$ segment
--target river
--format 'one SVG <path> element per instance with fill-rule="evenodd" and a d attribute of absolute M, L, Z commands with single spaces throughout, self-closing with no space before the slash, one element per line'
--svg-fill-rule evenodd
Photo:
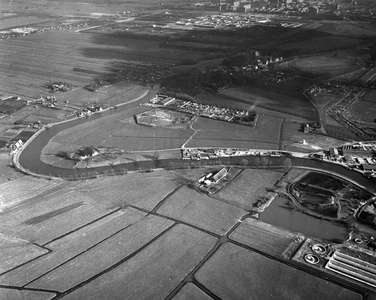
<path fill-rule="evenodd" d="M 309 237 L 322 239 L 330 241 L 342 241 L 346 238 L 347 234 L 345 226 L 340 224 L 331 222 L 326 220 L 319 219 L 296 210 L 292 210 L 285 204 L 288 200 L 282 197 L 276 197 L 268 208 L 264 212 L 260 214 L 260 219 L 264 222 L 296 232 L 301 233 Z"/>
<path fill-rule="evenodd" d="M 80 176 L 89 172 L 103 173 L 109 172 L 122 174 L 125 169 L 130 170 L 140 170 L 138 169 L 148 170 L 158 168 L 182 168 L 195 166 L 197 167 L 201 164 L 209 162 L 204 160 L 200 162 L 196 161 L 176 159 L 165 159 L 134 162 L 113 166 L 108 166 L 85 169 L 78 169 L 72 168 L 73 164 L 67 168 L 61 168 L 49 165 L 40 160 L 40 155 L 42 150 L 55 135 L 64 130 L 103 117 L 126 110 L 139 104 L 137 102 L 125 105 L 83 118 L 79 118 L 50 127 L 37 136 L 23 151 L 20 155 L 19 162 L 24 168 L 34 173 L 54 176 L 55 177 L 70 178 Z M 376 193 L 376 187 L 375 180 L 368 179 L 361 174 L 350 170 L 342 166 L 323 161 L 294 157 L 290 158 L 292 166 L 307 167 L 322 170 L 331 173 L 336 173 L 357 183 L 373 193 Z M 258 156 L 248 156 L 246 157 L 230 157 L 216 159 L 220 164 L 243 165 L 246 158 L 249 166 L 260 166 L 264 161 Z M 287 157 L 273 157 L 267 156 L 267 162 L 264 166 L 265 168 L 283 166 Z"/>

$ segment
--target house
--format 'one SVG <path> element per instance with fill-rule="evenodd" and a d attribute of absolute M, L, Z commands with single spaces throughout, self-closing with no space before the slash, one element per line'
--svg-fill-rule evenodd
<path fill-rule="evenodd" d="M 208 174 L 201 177 L 198 181 L 201 185 L 205 186 L 209 186 L 217 183 L 222 179 L 228 174 L 230 168 L 223 167 L 222 169 L 221 169 L 217 172 L 212 172 Z"/>
<path fill-rule="evenodd" d="M 336 158 L 339 156 L 339 153 L 337 148 L 330 148 L 329 151 L 331 157 Z"/>
<path fill-rule="evenodd" d="M 22 140 L 17 140 L 19 141 L 14 142 L 11 144 L 9 146 L 11 153 L 11 154 L 17 151 L 23 144 Z"/>
<path fill-rule="evenodd" d="M 95 156 L 99 154 L 99 150 L 91 146 L 87 147 L 85 147 L 76 151 L 77 154 L 81 160 L 84 159 Z"/>

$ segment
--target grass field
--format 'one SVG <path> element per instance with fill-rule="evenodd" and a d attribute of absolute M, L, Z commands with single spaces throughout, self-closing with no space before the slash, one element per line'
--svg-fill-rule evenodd
<path fill-rule="evenodd" d="M 223 188 L 217 193 L 211 196 L 212 197 L 248 211 L 252 210 L 253 204 L 257 201 L 258 197 L 265 196 L 266 192 L 265 188 L 272 188 L 277 181 L 282 175 L 281 171 L 270 170 L 254 169 L 244 169 L 231 183 L 227 185 Z"/>
<path fill-rule="evenodd" d="M 104 274 L 83 287 L 66 296 L 65 299 L 82 299 L 86 298 L 95 299 L 102 299 L 106 298 L 115 299 L 123 298 L 132 299 L 164 299 L 176 286 L 203 258 L 215 244 L 216 240 L 215 238 L 202 232 L 183 225 L 176 225 L 150 245 L 113 270 Z"/>
<path fill-rule="evenodd" d="M 346 37 L 368 37 L 375 36 L 375 26 L 372 24 L 356 24 L 344 22 L 338 23 L 337 24 L 333 22 L 333 23 L 322 24 L 324 25 L 318 29 L 321 31 L 323 31 Z"/>
<path fill-rule="evenodd" d="M 225 122 L 212 120 L 205 118 L 200 118 L 192 127 L 197 131 L 196 133 L 186 146 L 189 147 L 229 147 L 240 148 L 271 149 L 278 148 L 278 141 L 282 122 L 282 118 L 265 115 L 260 115 L 254 128 Z"/>
<path fill-rule="evenodd" d="M 368 91 L 367 95 L 350 107 L 350 112 L 363 121 L 373 123 L 376 119 L 376 91 L 373 90 L 369 92 Z"/>
<path fill-rule="evenodd" d="M 8 207 L 13 206 L 18 203 L 34 197 L 55 187 L 57 183 L 50 183 L 40 180 L 33 178 L 21 178 L 14 180 L 10 181 L 0 184 L 0 191 L 1 195 L 0 206 L 0 212 Z"/>
<path fill-rule="evenodd" d="M 176 300 L 195 299 L 207 300 L 211 300 L 212 298 L 204 292 L 201 290 L 195 285 L 191 283 L 188 283 L 183 286 L 183 287 L 173 299 Z"/>
<path fill-rule="evenodd" d="M 251 294 L 254 299 L 290 299 L 294 298 L 311 300 L 316 299 L 334 299 L 349 300 L 362 299 L 362 295 L 356 293 L 344 287 L 332 283 L 315 276 L 306 273 L 256 253 L 234 245 L 227 243 L 220 248 L 216 254 L 209 259 L 196 275 L 196 279 L 203 284 L 220 299 L 248 299 Z"/>
<path fill-rule="evenodd" d="M 319 37 L 300 42 L 290 43 L 277 47 L 282 50 L 292 50 L 300 52 L 306 54 L 310 54 L 337 50 L 342 49 L 348 49 L 353 48 L 365 43 L 364 41 L 357 39 L 350 38 L 344 37 L 339 37 L 335 36 L 327 37 Z"/>
<path fill-rule="evenodd" d="M 157 128 L 135 124 L 133 116 L 147 110 L 147 108 L 140 106 L 135 107 L 119 113 L 77 126 L 59 133 L 51 141 L 43 150 L 43 155 L 55 154 L 59 151 L 69 151 L 76 150 L 84 146 L 92 145 L 97 146 L 109 146 L 128 151 L 159 150 L 179 148 L 192 134 L 192 130 L 188 128 L 184 129 Z"/>
<path fill-rule="evenodd" d="M 294 68 L 314 74 L 317 76 L 325 76 L 329 78 L 339 76 L 357 71 L 361 69 L 361 65 L 358 64 L 363 62 L 362 57 L 364 54 L 359 57 L 359 53 L 354 53 L 350 51 L 345 51 L 343 52 L 337 52 L 325 54 L 315 55 L 297 58 L 289 59 L 283 62 L 278 64 L 277 68 L 290 70 L 288 69 L 294 69 Z"/>
<path fill-rule="evenodd" d="M 189 222 L 200 228 L 223 235 L 244 215 L 248 212 L 234 206 L 222 203 L 192 189 L 186 187 L 182 187 L 167 199 L 157 211 L 159 214 L 174 218 L 182 221 Z"/>
<path fill-rule="evenodd" d="M 91 199 L 96 206 L 103 207 L 107 209 L 113 207 L 131 205 L 145 209 L 151 210 L 180 184 L 171 176 L 162 171 L 157 172 L 133 174 L 129 179 L 128 175 L 122 176 L 118 176 L 114 178 L 110 177 L 106 179 L 97 179 L 85 185 L 79 189 L 82 194 Z M 138 188 L 142 185 L 142 189 Z"/>
<path fill-rule="evenodd" d="M 100 273 L 122 260 L 124 256 L 131 255 L 164 231 L 174 223 L 171 221 L 153 216 L 148 216 L 116 233 L 95 247 L 87 250 L 79 256 L 72 259 L 64 265 L 57 268 L 27 285 L 28 287 L 38 289 L 57 289 L 62 292 L 67 290 L 75 286 L 77 280 L 83 282 Z M 95 260 L 95 264 L 91 263 Z"/>
<path fill-rule="evenodd" d="M 6 251 L 3 251 L 0 260 L 0 273 L 7 271 L 12 269 L 18 265 L 23 264 L 30 260 L 34 259 L 47 253 L 48 250 L 33 244 L 27 241 L 18 239 L 14 237 L 10 237 L 0 233 L 0 239 L 2 247 Z"/>
<path fill-rule="evenodd" d="M 332 147 L 335 147 L 344 143 L 343 139 L 341 139 L 339 135 L 338 138 L 329 136 L 312 133 L 306 133 L 302 132 L 301 127 L 302 123 L 284 122 L 283 126 L 282 135 L 282 149 L 291 151 L 304 152 L 313 152 Z M 345 136 L 341 137 L 345 139 Z M 303 139 L 305 142 L 303 145 Z"/>
<path fill-rule="evenodd" d="M 234 100 L 248 104 L 248 109 L 254 109 L 257 111 L 258 107 L 264 108 L 290 115 L 295 116 L 309 120 L 314 120 L 316 114 L 312 104 L 300 93 L 302 92 L 292 89 L 278 89 L 264 85 L 265 86 L 257 85 L 251 85 L 251 86 L 239 88 L 229 89 L 222 92 L 220 94 Z"/>
<path fill-rule="evenodd" d="M 47 248 L 53 250 L 49 255 L 41 257 L 36 260 L 23 264 L 21 268 L 16 269 L 2 277 L 2 284 L 8 284 L 25 285 L 54 269 L 66 261 L 68 261 L 74 257 L 79 255 L 94 246 L 99 242 L 105 240 L 119 231 L 138 222 L 146 216 L 146 214 L 131 208 L 115 212 L 91 224 L 46 245 Z"/>
<path fill-rule="evenodd" d="M 262 251 L 274 256 L 282 257 L 282 254 L 290 244 L 296 236 L 296 234 L 288 231 L 281 228 L 276 227 L 251 218 L 246 218 L 242 223 L 230 236 L 231 239 L 240 242 L 260 251 Z"/>
<path fill-rule="evenodd" d="M 148 89 L 143 85 L 138 84 L 130 82 L 121 82 L 116 84 L 104 87 L 95 92 L 91 92 L 81 88 L 78 88 L 69 92 L 59 93 L 56 95 L 60 103 L 68 101 L 68 105 L 72 105 L 80 107 L 86 107 L 93 103 L 102 105 L 104 108 L 117 105 L 133 99 L 138 97 L 144 93 Z"/>
<path fill-rule="evenodd" d="M 98 34 L 85 32 L 81 33 L 69 31 L 53 31 L 34 34 L 15 39 L 2 40 L 2 51 L 0 55 L 0 75 L 3 79 L 0 88 L 0 93 L 15 94 L 27 98 L 38 98 L 47 92 L 44 86 L 48 83 L 61 81 L 70 84 L 74 87 L 80 88 L 101 77 L 105 77 L 121 70 L 127 69 L 126 65 L 130 66 L 139 64 L 144 65 L 148 63 L 166 65 L 173 65 L 191 57 L 196 60 L 200 58 L 201 53 L 197 51 L 193 53 L 183 50 L 159 48 L 159 42 L 122 36 L 114 36 L 108 33 Z M 76 101 L 91 102 L 88 96 L 81 100 L 80 92 L 72 92 L 70 96 L 60 93 L 63 100 L 69 100 L 72 104 Z M 108 94 L 109 105 L 121 103 L 120 94 L 116 100 L 111 92 L 103 91 Z M 76 70 L 85 70 L 85 72 L 80 72 Z M 91 94 L 94 98 L 98 96 Z"/>
<path fill-rule="evenodd" d="M 59 151 L 73 151 L 87 145 L 102 146 L 110 146 L 128 151 L 159 150 L 180 148 L 192 135 L 192 139 L 185 145 L 188 147 L 226 147 L 243 148 L 266 149 L 278 149 L 280 132 L 281 132 L 283 118 L 266 115 L 259 116 L 256 126 L 252 128 L 245 126 L 219 121 L 212 120 L 207 118 L 199 118 L 193 125 L 195 132 L 189 128 L 175 129 L 153 127 L 138 125 L 130 117 L 146 110 L 144 107 L 136 107 L 126 111 L 72 128 L 64 131 L 55 136 L 43 150 L 42 156 L 45 161 L 54 162 L 45 156 L 55 154 Z"/>

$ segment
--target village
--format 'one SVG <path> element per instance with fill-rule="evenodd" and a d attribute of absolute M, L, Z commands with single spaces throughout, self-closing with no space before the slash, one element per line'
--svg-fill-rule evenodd
<path fill-rule="evenodd" d="M 156 107 L 170 109 L 199 116 L 207 117 L 213 119 L 224 121 L 253 126 L 256 121 L 257 117 L 256 113 L 254 112 L 239 111 L 237 110 L 226 108 L 222 108 L 215 106 L 202 104 L 186 100 L 177 99 L 166 95 L 158 95 L 145 104 L 147 106 Z"/>

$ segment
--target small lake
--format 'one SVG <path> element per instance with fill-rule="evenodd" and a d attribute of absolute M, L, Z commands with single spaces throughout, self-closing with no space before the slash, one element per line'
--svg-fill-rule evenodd
<path fill-rule="evenodd" d="M 342 241 L 346 238 L 347 234 L 345 226 L 316 218 L 295 210 L 290 210 L 285 203 L 289 200 L 282 197 L 276 197 L 272 203 L 264 212 L 260 214 L 260 220 L 267 223 L 293 231 L 301 233 L 309 237 L 324 239 L 330 241 Z"/>

